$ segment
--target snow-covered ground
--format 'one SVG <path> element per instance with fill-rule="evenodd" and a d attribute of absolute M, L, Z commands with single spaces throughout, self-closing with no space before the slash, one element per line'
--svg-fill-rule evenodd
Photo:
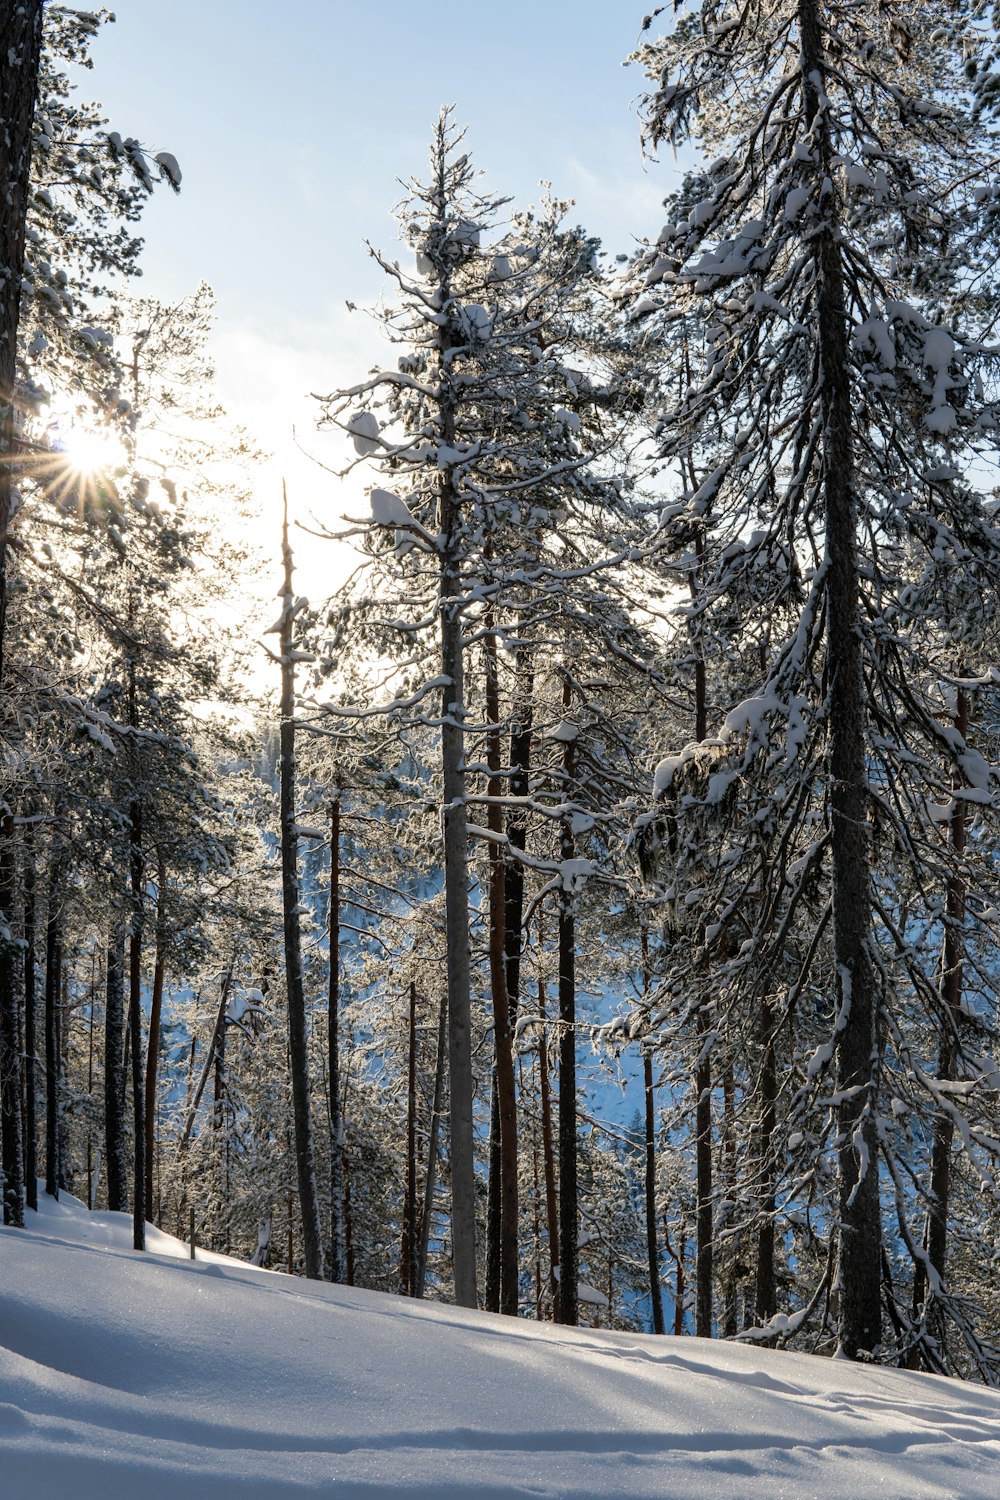
<path fill-rule="evenodd" d="M 410 1497 L 417 1500 L 528 1496 L 588 1500 L 751 1500 L 860 1500 L 972 1500 L 1000 1493 L 1000 1394 L 939 1378 L 704 1341 L 573 1331 L 298 1280 L 216 1257 L 190 1262 L 183 1244 L 152 1233 L 152 1254 L 132 1253 L 129 1219 L 93 1213 L 71 1199 L 44 1205 L 26 1231 L 0 1230 L 0 1495 L 11 1500 L 242 1500 L 248 1496 Z"/>

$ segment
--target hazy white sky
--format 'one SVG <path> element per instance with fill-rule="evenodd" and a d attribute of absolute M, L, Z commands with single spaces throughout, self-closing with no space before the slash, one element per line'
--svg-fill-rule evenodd
<path fill-rule="evenodd" d="M 643 16 L 641 0 L 437 0 L 364 3 L 360 0 L 122 0 L 94 47 L 95 69 L 82 86 L 103 104 L 114 128 L 178 157 L 185 177 L 181 197 L 159 192 L 145 214 L 144 293 L 170 301 L 207 279 L 219 299 L 215 353 L 222 397 L 265 446 L 277 449 L 300 513 L 310 508 L 332 523 L 341 509 L 333 480 L 288 453 L 293 422 L 305 442 L 324 452 L 311 430 L 315 408 L 305 394 L 357 380 L 378 357 L 373 324 L 362 312 L 349 315 L 345 303 L 371 304 L 382 288 L 362 241 L 390 246 L 400 178 L 422 174 L 432 122 L 442 104 L 455 103 L 457 120 L 468 124 L 468 147 L 491 189 L 530 203 L 543 179 L 577 204 L 575 217 L 614 254 L 660 227 L 660 203 L 674 181 L 674 165 L 643 163 L 634 101 L 644 85 L 639 70 L 621 66 L 637 39 Z M 275 485 L 272 473 L 261 476 L 263 489 Z"/>

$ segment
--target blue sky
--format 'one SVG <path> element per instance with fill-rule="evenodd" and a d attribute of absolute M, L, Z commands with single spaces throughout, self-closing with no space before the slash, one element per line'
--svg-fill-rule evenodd
<path fill-rule="evenodd" d="M 621 66 L 639 36 L 642 0 L 505 0 L 504 4 L 349 0 L 121 0 L 116 24 L 105 28 L 94 47 L 95 68 L 82 87 L 102 102 L 114 128 L 178 157 L 185 177 L 181 196 L 160 192 L 145 214 L 144 293 L 171 301 L 205 278 L 218 295 L 217 365 L 223 398 L 267 445 L 285 450 L 292 424 L 311 442 L 312 409 L 304 393 L 354 381 L 379 357 L 371 319 L 347 313 L 345 302 L 372 303 L 382 287 L 362 240 L 392 246 L 391 206 L 400 195 L 398 179 L 422 173 L 432 120 L 445 102 L 468 127 L 468 146 L 490 189 L 530 203 L 543 179 L 577 204 L 574 217 L 616 254 L 660 227 L 660 204 L 675 178 L 672 163 L 643 163 L 634 102 L 644 83 L 638 69 Z M 318 475 L 299 467 L 295 481 L 325 503 Z"/>

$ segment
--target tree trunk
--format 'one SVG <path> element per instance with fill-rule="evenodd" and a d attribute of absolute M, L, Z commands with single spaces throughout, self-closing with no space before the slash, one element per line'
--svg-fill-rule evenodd
<path fill-rule="evenodd" d="M 950 842 L 957 866 L 946 882 L 946 921 L 943 945 L 941 981 L 943 1008 L 938 1076 L 943 1083 L 955 1079 L 964 985 L 964 934 L 966 895 L 965 883 L 957 867 L 965 851 L 967 828 L 967 803 L 956 797 L 950 821 Z M 950 1174 L 954 1121 L 950 1114 L 939 1112 L 933 1122 L 930 1173 L 930 1195 L 925 1240 L 928 1261 L 943 1283 L 946 1267 L 950 1198 Z M 957 688 L 955 726 L 964 744 L 969 732 L 969 704 L 967 691 Z M 914 1269 L 913 1308 L 916 1317 L 925 1298 L 927 1283 L 927 1267 L 918 1259 Z"/>
<path fill-rule="evenodd" d="M 16 479 L 15 455 L 17 440 L 14 393 L 16 384 L 17 342 L 25 249 L 25 231 L 30 191 L 32 124 L 37 92 L 43 21 L 43 0 L 0 0 L 0 221 L 0 689 L 4 681 L 4 657 L 6 622 L 8 541 Z M 13 987 L 11 970 L 0 968 L 0 983 Z M 0 1012 L 6 1004 L 5 996 L 0 993 Z"/>
<path fill-rule="evenodd" d="M 3 1177 L 3 1223 L 20 1227 L 24 1224 L 23 1211 L 24 1193 L 21 1125 L 21 1075 L 19 1049 L 18 992 L 14 976 L 16 950 L 10 928 L 13 920 L 16 880 L 14 829 L 13 817 L 6 804 L 0 804 L 0 1128 Z"/>
<path fill-rule="evenodd" d="M 306 1021 L 300 938 L 298 860 L 295 808 L 295 755 L 292 554 L 288 538 L 287 500 L 285 496 L 282 537 L 282 551 L 284 571 L 281 641 L 280 806 L 283 921 L 289 1033 L 289 1047 L 298 1185 L 303 1232 L 305 1276 L 317 1280 L 323 1278 L 323 1256 L 310 1108 Z"/>
<path fill-rule="evenodd" d="M 840 1302 L 839 1339 L 842 1353 L 851 1359 L 874 1349 L 880 1340 L 881 1226 L 877 1167 L 876 1104 L 876 996 L 871 951 L 872 930 L 865 703 L 861 653 L 854 455 L 844 271 L 831 196 L 827 196 L 826 217 L 811 242 L 816 263 L 819 371 L 824 427 L 822 484 L 825 504 L 830 833 L 832 850 L 834 951 L 837 974 L 837 1062 L 840 1220 L 838 1230 Z M 799 0 L 802 83 L 806 126 L 818 143 L 814 180 L 818 194 L 833 169 L 828 117 L 822 104 L 827 70 L 818 0 Z"/>
<path fill-rule="evenodd" d="M 652 1061 L 648 1050 L 643 1051 L 643 1066 L 645 1101 L 645 1203 L 648 1265 L 653 1328 L 654 1335 L 663 1335 L 665 1331 L 660 1276 L 656 1208 L 656 1150 L 655 1103 Z"/>
<path fill-rule="evenodd" d="M 485 704 L 488 729 L 487 746 L 488 782 L 487 826 L 495 837 L 488 842 L 489 874 L 489 965 L 494 1028 L 496 1109 L 498 1130 L 491 1134 L 491 1148 L 496 1142 L 496 1160 L 491 1149 L 490 1170 L 491 1199 L 500 1201 L 494 1229 L 499 1272 L 496 1307 L 502 1314 L 517 1316 L 519 1298 L 518 1234 L 519 1226 L 516 1095 L 511 1014 L 507 987 L 508 957 L 506 946 L 506 874 L 503 848 L 502 767 L 499 687 L 496 635 L 490 630 L 484 638 L 485 672 Z"/>
<path fill-rule="evenodd" d="M 559 1156 L 560 1323 L 576 1327 L 578 1320 L 578 1214 L 575 975 L 575 898 L 565 879 L 559 894 L 558 935 L 559 1066 L 558 1132 Z M 562 795 L 564 803 L 569 804 L 572 799 L 576 776 L 576 747 L 574 738 L 568 738 L 564 743 L 562 774 Z M 574 857 L 574 838 L 570 819 L 566 816 L 561 822 L 560 859 L 564 863 Z M 566 711 L 571 703 L 571 688 L 568 678 L 564 684 L 563 706 Z"/>
<path fill-rule="evenodd" d="M 550 1260 L 549 1277 L 553 1308 L 553 1321 L 560 1321 L 560 1294 L 558 1270 L 560 1264 L 559 1223 L 551 1099 L 551 1089 L 548 1059 L 548 1035 L 545 984 L 539 972 L 537 991 L 541 1032 L 539 1042 L 539 1084 L 541 1104 L 543 1167 L 545 1186 L 546 1216 Z M 539 921 L 539 953 L 543 951 L 541 921 Z"/>
<path fill-rule="evenodd" d="M 400 1295 L 411 1296 L 415 1294 L 418 1254 L 417 1219 L 416 1118 L 417 1037 L 417 995 L 415 981 L 409 985 L 407 1092 L 407 1153 L 400 1263 Z"/>
<path fill-rule="evenodd" d="M 24 1040 L 25 1105 L 24 1122 L 24 1172 L 27 1207 L 37 1211 L 37 1013 L 36 980 L 36 883 L 33 839 L 28 824 L 26 829 L 24 853 L 23 893 L 24 909 Z"/>
<path fill-rule="evenodd" d="M 60 904 L 62 897 L 62 863 L 57 853 L 53 858 L 49 879 L 46 921 L 46 954 L 44 994 L 45 1060 L 46 1088 L 46 1194 L 58 1200 L 61 1171 L 60 1158 L 60 1100 L 62 1071 L 59 1045 L 60 963 Z"/>
<path fill-rule="evenodd" d="M 696 1294 L 695 1313 L 696 1333 L 698 1337 L 711 1338 L 713 1330 L 713 1290 L 714 1268 L 712 1105 L 712 1072 L 708 1049 L 711 1025 L 707 1006 L 703 1003 L 698 1009 L 697 1032 L 700 1052 L 695 1074 L 696 1100 Z"/>
<path fill-rule="evenodd" d="M 761 1003 L 760 1024 L 762 1052 L 761 1084 L 760 1203 L 761 1219 L 757 1237 L 757 1255 L 754 1316 L 757 1324 L 762 1325 L 777 1313 L 775 1211 L 775 1163 L 774 1158 L 776 1123 L 777 1078 L 773 1007 L 766 997 Z"/>
<path fill-rule="evenodd" d="M 714 1236 L 713 1185 L 712 1100 L 712 1068 L 708 1045 L 711 1029 L 711 1017 L 708 1002 L 703 1000 L 698 1008 L 697 1021 L 699 1057 L 695 1072 L 696 1106 L 696 1258 L 695 1324 L 697 1337 L 711 1338 L 713 1330 Z M 699 634 L 694 630 L 695 739 L 700 743 L 706 739 L 708 714 L 706 668 Z M 697 546 L 699 569 L 688 576 L 692 600 L 698 597 L 703 544 L 699 538 Z"/>
<path fill-rule="evenodd" d="M 113 924 L 107 948 L 105 1027 L 105 1149 L 108 1207 L 112 1211 L 125 1211 L 127 1207 L 127 1177 L 126 1170 L 123 1087 L 124 1069 L 123 1027 L 124 1023 L 124 934 L 113 917 Z"/>
<path fill-rule="evenodd" d="M 134 800 L 130 809 L 130 825 L 131 927 L 129 941 L 129 1028 L 131 1047 L 131 1071 L 133 1118 L 133 1249 L 145 1250 L 146 1188 L 146 1165 L 145 1084 L 142 1050 L 141 966 L 143 934 L 143 873 L 142 830 L 143 810 L 142 801 Z M 134 663 L 129 663 L 130 721 L 136 725 Z"/>
<path fill-rule="evenodd" d="M 476 1197 L 473 1146 L 473 1097 L 468 909 L 468 847 L 464 745 L 464 654 L 458 566 L 453 554 L 458 521 L 457 502 L 447 477 L 442 488 L 442 533 L 446 540 L 442 553 L 439 609 L 443 687 L 441 746 L 443 778 L 444 864 L 449 1014 L 449 1056 L 452 1205 L 452 1233 L 455 1299 L 459 1306 L 477 1306 L 476 1232 Z"/>
<path fill-rule="evenodd" d="M 437 1168 L 438 1140 L 443 1109 L 445 1062 L 447 1046 L 447 1023 L 448 1017 L 447 998 L 446 994 L 440 1001 L 433 1100 L 429 1133 L 428 1150 L 420 1233 L 419 1253 L 414 1295 L 419 1298 L 423 1298 L 426 1276 L 426 1268 Z"/>
<path fill-rule="evenodd" d="M 166 924 L 165 909 L 166 887 L 166 870 L 164 857 L 161 852 L 158 856 L 157 881 L 157 910 L 155 940 L 155 951 L 146 1063 L 144 1111 L 145 1119 L 145 1193 L 147 1217 L 152 1218 L 154 1164 L 156 1144 L 155 1133 L 157 1079 L 166 955 Z"/>
<path fill-rule="evenodd" d="M 345 1279 L 346 1265 L 344 1190 L 344 1125 L 341 1095 L 339 1025 L 340 933 L 340 839 L 341 804 L 339 795 L 332 800 L 330 808 L 330 889 L 328 918 L 329 958 L 328 981 L 328 1057 L 330 1136 L 330 1182 L 331 1204 L 330 1281 L 340 1282 Z"/>

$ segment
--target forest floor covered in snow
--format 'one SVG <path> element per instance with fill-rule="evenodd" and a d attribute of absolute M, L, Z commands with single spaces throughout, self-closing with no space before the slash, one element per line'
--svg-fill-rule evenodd
<path fill-rule="evenodd" d="M 997 1496 L 1000 1467 L 1000 1393 L 935 1377 L 715 1342 L 569 1330 L 291 1278 L 213 1256 L 190 1262 L 185 1245 L 153 1230 L 147 1254 L 132 1252 L 130 1219 L 45 1199 L 26 1230 L 0 1230 L 0 1494 L 13 1500 L 232 1500 L 248 1496 L 410 1497 L 415 1500 L 533 1496 L 585 1500 L 737 1500 L 825 1499 L 966 1500 Z"/>

